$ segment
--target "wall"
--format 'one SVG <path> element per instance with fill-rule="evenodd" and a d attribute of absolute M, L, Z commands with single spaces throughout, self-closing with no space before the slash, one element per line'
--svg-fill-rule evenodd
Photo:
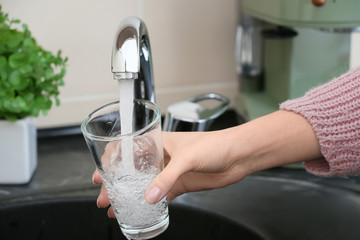
<path fill-rule="evenodd" d="M 20 19 L 23 23 L 27 23 L 33 35 L 45 49 L 55 52 L 59 49 L 63 49 L 63 55 L 69 57 L 68 72 L 65 78 L 66 86 L 60 89 L 61 106 L 52 108 L 47 117 L 40 116 L 37 120 L 37 127 L 42 128 L 76 125 L 80 124 L 86 115 L 101 105 L 118 99 L 117 83 L 112 79 L 110 67 L 111 48 L 115 30 L 120 22 L 124 17 L 133 15 L 141 17 L 148 27 L 153 55 L 156 97 L 161 109 L 164 113 L 168 105 L 188 97 L 207 92 L 215 92 L 224 94 L 233 100 L 238 91 L 238 83 L 235 70 L 234 57 L 235 34 L 237 19 L 237 7 L 236 0 L 221 1 L 217 0 L 111 0 L 102 1 L 92 0 L 0 0 L 3 10 L 9 13 L 10 17 Z"/>

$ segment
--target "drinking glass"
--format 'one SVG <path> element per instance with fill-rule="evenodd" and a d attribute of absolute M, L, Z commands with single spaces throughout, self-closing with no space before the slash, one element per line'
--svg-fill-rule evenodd
<path fill-rule="evenodd" d="M 145 191 L 149 185 L 156 176 L 164 167 L 161 131 L 161 114 L 157 105 L 151 102 L 144 100 L 134 100 L 132 108 L 133 112 L 130 124 L 130 132 L 124 133 L 123 129 L 125 122 L 121 123 L 120 108 L 129 106 L 122 106 L 117 102 L 111 103 L 103 106 L 93 112 L 86 117 L 81 126 L 82 132 L 92 155 L 95 161 L 96 166 L 100 174 L 118 222 L 123 233 L 128 239 L 147 239 L 152 238 L 165 231 L 169 223 L 167 200 L 165 196 L 160 202 L 152 205 L 146 202 L 144 198 Z"/>

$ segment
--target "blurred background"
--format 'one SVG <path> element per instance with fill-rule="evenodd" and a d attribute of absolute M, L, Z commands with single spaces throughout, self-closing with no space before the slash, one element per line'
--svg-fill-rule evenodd
<path fill-rule="evenodd" d="M 87 114 L 103 104 L 118 100 L 118 86 L 111 73 L 111 51 L 114 34 L 121 20 L 129 16 L 137 16 L 144 20 L 149 31 L 153 60 L 156 100 L 164 115 L 168 106 L 177 102 L 200 94 L 212 92 L 224 95 L 230 99 L 230 109 L 235 109 L 248 120 L 253 119 L 278 109 L 278 104 L 286 99 L 300 97 L 309 89 L 327 81 L 360 64 L 360 43 L 358 29 L 360 20 L 356 11 L 359 4 L 354 0 L 340 1 L 309 0 L 305 2 L 298 0 L 290 2 L 285 1 L 217 0 L 108 0 L 104 1 L 86 0 L 0 0 L 4 12 L 28 25 L 31 32 L 41 46 L 54 53 L 60 48 L 69 59 L 65 79 L 65 86 L 60 88 L 61 105 L 50 110 L 48 116 L 41 116 L 36 119 L 36 124 L 39 129 L 43 129 L 72 126 L 78 126 Z"/>
<path fill-rule="evenodd" d="M 238 82 L 235 69 L 234 56 L 236 28 L 238 19 L 237 0 L 222 1 L 216 0 L 169 0 L 107 0 L 103 1 L 89 0 L 0 0 L 4 12 L 9 13 L 10 18 L 19 19 L 28 25 L 32 34 L 43 48 L 54 53 L 60 48 L 63 52 L 63 56 L 68 56 L 67 73 L 65 77 L 65 86 L 60 88 L 60 95 L 61 105 L 50 110 L 48 116 L 41 116 L 36 119 L 38 128 L 47 128 L 79 125 L 88 113 L 106 103 L 118 100 L 119 96 L 117 82 L 113 80 L 111 69 L 111 55 L 113 39 L 118 25 L 126 16 L 137 16 L 144 20 L 149 32 L 153 58 L 156 100 L 164 113 L 170 104 L 200 94 L 208 92 L 216 92 L 234 99 L 238 91 Z"/>

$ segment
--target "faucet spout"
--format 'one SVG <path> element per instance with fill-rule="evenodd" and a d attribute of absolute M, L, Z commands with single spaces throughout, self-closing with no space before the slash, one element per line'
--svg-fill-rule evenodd
<path fill-rule="evenodd" d="M 152 60 L 149 37 L 145 23 L 140 19 L 136 17 L 128 17 L 121 22 L 117 30 L 113 44 L 112 53 L 111 70 L 115 80 L 135 79 L 134 84 L 134 99 L 144 99 L 155 102 L 154 84 L 153 75 Z"/>

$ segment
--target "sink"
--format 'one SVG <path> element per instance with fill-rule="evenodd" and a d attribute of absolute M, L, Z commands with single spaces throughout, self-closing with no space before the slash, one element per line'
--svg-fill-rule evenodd
<path fill-rule="evenodd" d="M 85 240 L 115 239 L 119 240 L 126 239 L 122 234 L 116 221 L 107 217 L 105 209 L 100 209 L 96 207 L 96 197 L 71 197 L 73 198 L 37 200 L 18 202 L 6 204 L 0 206 L 0 230 L 2 239 L 25 239 L 30 240 L 34 239 L 39 240 L 45 239 L 56 240 L 72 240 L 87 239 Z M 262 240 L 263 238 L 248 228 L 236 222 L 219 215 L 180 204 L 170 204 L 169 208 L 170 214 L 170 224 L 168 229 L 161 235 L 154 239 L 169 239 L 173 240 L 180 239 L 185 240 L 198 239 L 230 239 L 255 240 Z"/>
<path fill-rule="evenodd" d="M 322 178 L 314 176 L 302 170 L 294 170 L 279 168 L 257 173 L 247 177 L 240 182 L 224 188 L 186 194 L 175 199 L 174 203 L 195 207 L 223 215 L 244 225 L 261 235 L 264 239 L 271 240 L 337 240 L 341 239 L 360 240 L 360 230 L 358 226 L 360 219 L 360 190 L 359 177 L 339 178 Z"/>
<path fill-rule="evenodd" d="M 302 169 L 286 168 L 276 168 L 253 174 L 240 182 L 224 188 L 184 194 L 173 200 L 170 206 L 170 224 L 168 230 L 156 239 L 252 239 L 281 240 L 336 240 L 340 239 L 360 240 L 360 231 L 358 224 L 360 220 L 360 177 L 336 178 L 324 178 L 313 176 Z M 106 210 L 97 208 L 95 202 L 100 189 L 99 185 L 92 185 L 90 180 L 95 166 L 81 134 L 53 138 L 47 137 L 39 140 L 39 166 L 30 184 L 18 186 L 0 186 L 0 240 L 18 239 L 25 240 L 37 239 L 58 240 L 124 239 L 116 220 L 106 218 Z M 212 127 L 216 129 L 233 124 L 237 117 L 235 112 L 228 112 L 220 122 L 215 121 Z"/>

